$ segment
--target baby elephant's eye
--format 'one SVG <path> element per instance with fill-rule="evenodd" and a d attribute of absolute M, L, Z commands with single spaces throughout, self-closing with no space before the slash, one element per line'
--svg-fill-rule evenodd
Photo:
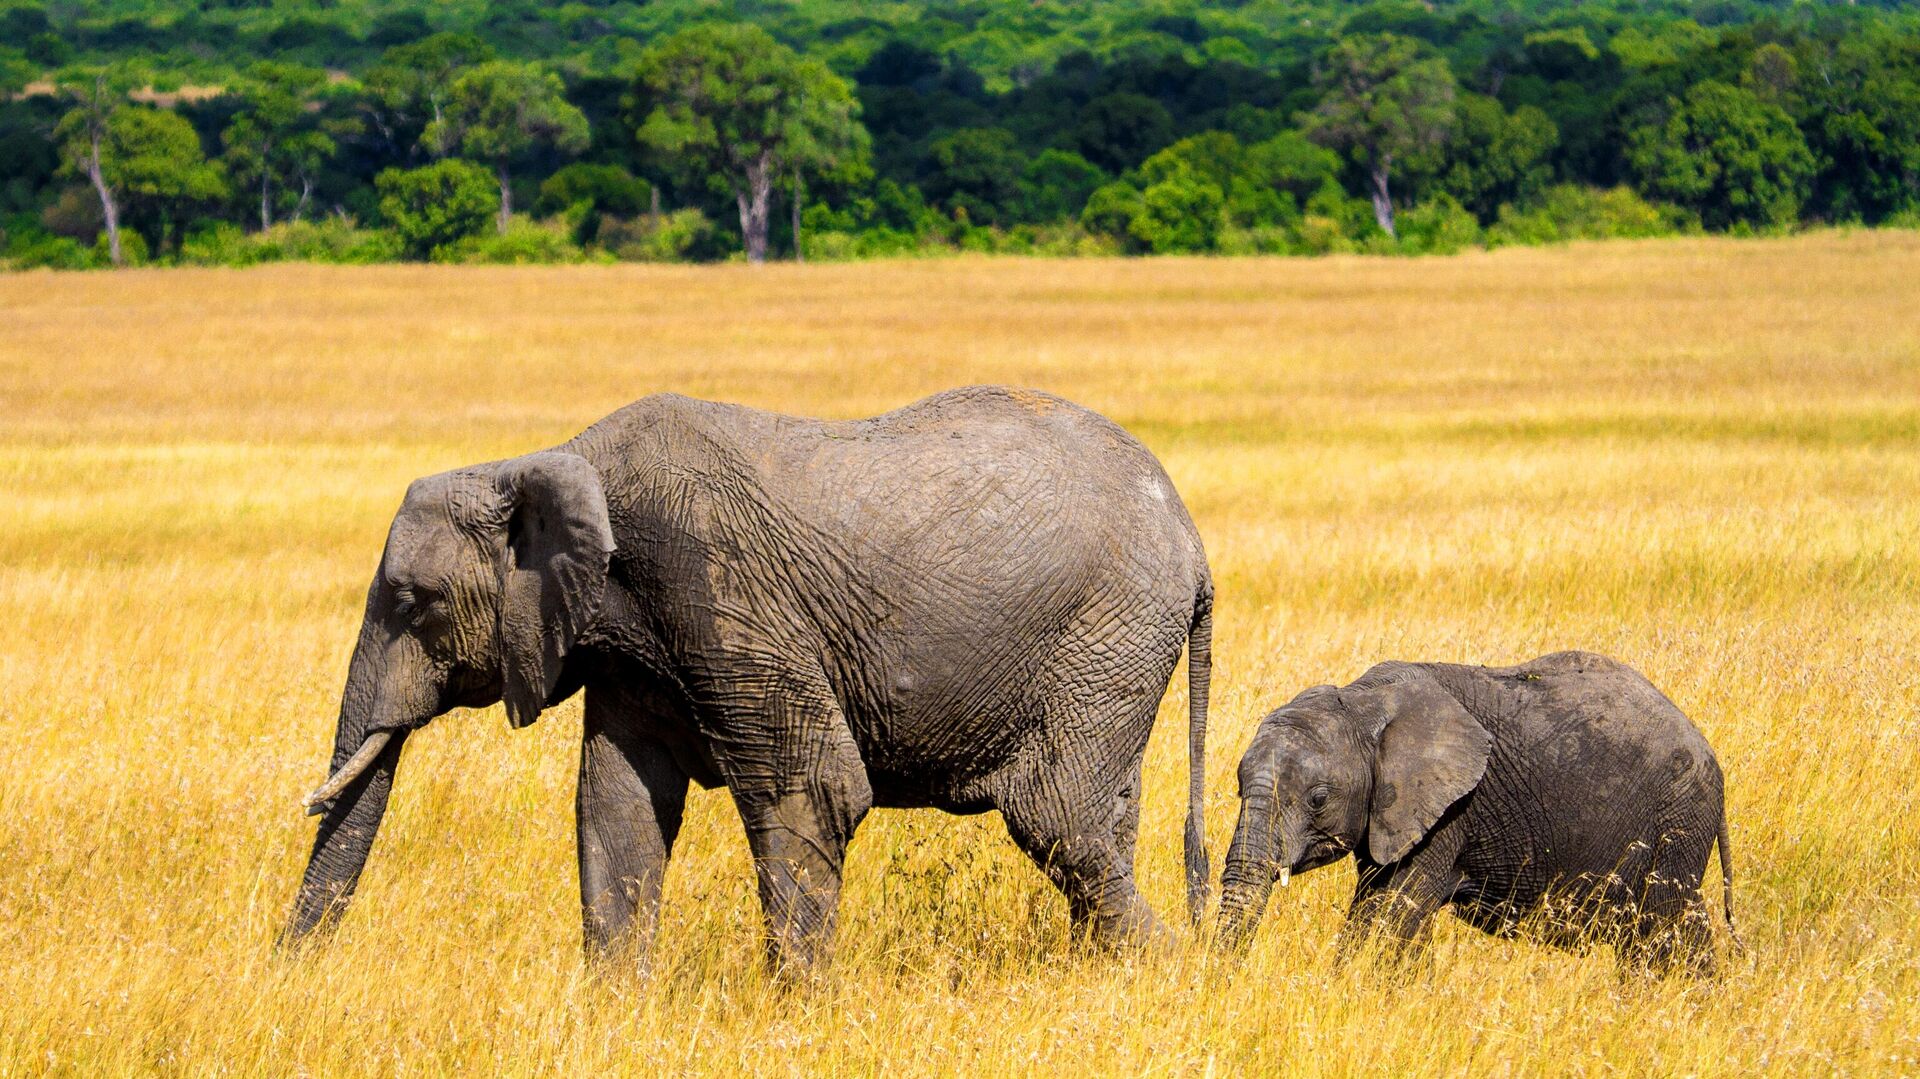
<path fill-rule="evenodd" d="M 1329 798 L 1329 789 L 1323 786 L 1314 788 L 1307 797 L 1307 804 L 1310 809 L 1317 811 L 1325 807 Z"/>

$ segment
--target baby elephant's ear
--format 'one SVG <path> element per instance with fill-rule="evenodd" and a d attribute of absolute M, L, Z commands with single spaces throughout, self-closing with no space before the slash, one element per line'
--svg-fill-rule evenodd
<path fill-rule="evenodd" d="M 1342 700 L 1374 731 L 1377 742 L 1368 825 L 1368 856 L 1377 864 L 1389 864 L 1402 858 L 1424 836 L 1449 806 L 1473 790 L 1485 772 L 1491 745 L 1490 733 L 1425 671 L 1408 671 L 1400 680 L 1363 690 L 1342 692 Z"/>

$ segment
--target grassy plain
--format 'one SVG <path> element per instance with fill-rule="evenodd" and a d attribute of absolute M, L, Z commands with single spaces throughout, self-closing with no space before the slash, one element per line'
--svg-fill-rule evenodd
<path fill-rule="evenodd" d="M 0 1075 L 467 1073 L 1217 1074 L 1920 1073 L 1920 384 L 1920 234 L 1888 232 L 1521 249 L 1426 260 L 956 261 L 764 268 L 269 268 L 0 278 Z M 571 820 L 578 703 L 512 735 L 497 710 L 442 718 L 410 743 L 391 814 L 353 910 L 329 949 L 297 964 L 269 952 L 314 829 L 296 803 L 321 776 L 361 595 L 404 485 L 412 476 L 552 444 L 633 397 L 664 389 L 831 417 L 869 414 L 968 381 L 1043 386 L 1110 414 L 1159 452 L 1199 520 L 1220 583 L 1208 817 L 1217 860 L 1233 820 L 1233 766 L 1257 716 L 1299 690 L 1392 657 L 1505 663 L 1577 645 L 1641 667 L 1705 729 L 1726 767 L 1745 957 L 1712 984 L 1618 982 L 1606 955 L 1570 956 L 1442 924 L 1431 964 L 1394 978 L 1329 963 L 1352 869 L 1323 869 L 1280 893 L 1246 966 L 1220 972 L 1191 955 L 1118 961 L 1083 955 L 1066 940 L 1064 907 L 991 819 L 877 812 L 855 840 L 834 979 L 806 993 L 783 992 L 760 972 L 746 846 L 724 792 L 696 792 L 668 883 L 660 975 L 650 984 L 588 978 L 579 963 Z M 1177 678 L 1150 751 L 1139 868 L 1149 900 L 1178 913 L 1184 681 Z"/>

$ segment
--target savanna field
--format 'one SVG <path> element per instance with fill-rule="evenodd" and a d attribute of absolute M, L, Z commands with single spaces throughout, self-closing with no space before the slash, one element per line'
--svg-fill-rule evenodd
<path fill-rule="evenodd" d="M 1920 1074 L 1920 233 L 1887 231 L 1761 241 L 1671 240 L 1476 253 L 1443 259 L 1036 261 L 970 259 L 815 266 L 175 270 L 0 276 L 0 1074 L 799 1074 Z M 1195 514 L 1219 581 L 1207 816 L 1217 868 L 1235 813 L 1234 766 L 1258 716 L 1311 684 L 1349 680 L 1386 657 L 1506 664 L 1569 646 L 1605 651 L 1642 669 L 1707 732 L 1726 770 L 1743 955 L 1714 982 L 1620 980 L 1605 950 L 1580 957 L 1486 937 L 1443 916 L 1430 960 L 1396 972 L 1333 965 L 1331 942 L 1354 877 L 1350 862 L 1302 876 L 1277 894 L 1246 965 L 1226 970 L 1192 951 L 1119 960 L 1086 953 L 1068 939 L 1065 904 L 990 818 L 877 810 L 852 845 L 835 971 L 822 985 L 786 989 L 763 973 L 747 847 L 725 791 L 695 791 L 671 868 L 655 978 L 590 977 L 580 960 L 573 827 L 579 700 L 514 734 L 497 708 L 447 715 L 413 738 L 360 895 L 330 945 L 294 962 L 271 951 L 314 832 L 298 801 L 324 775 L 345 664 L 389 518 L 412 477 L 557 443 L 632 398 L 666 390 L 836 418 L 867 415 L 973 381 L 1044 387 L 1113 416 L 1158 452 Z M 1169 920 L 1179 916 L 1185 681 L 1177 674 L 1149 752 L 1138 872 L 1146 895 Z"/>

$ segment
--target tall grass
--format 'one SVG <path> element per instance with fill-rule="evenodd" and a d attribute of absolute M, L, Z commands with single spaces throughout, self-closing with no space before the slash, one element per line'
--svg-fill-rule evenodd
<path fill-rule="evenodd" d="M 1920 235 L 1883 232 L 1764 241 L 1689 240 L 1512 250 L 1425 261 L 959 261 L 765 268 L 317 269 L 0 276 L 0 1074 L 674 1073 L 1465 1074 L 1920 1073 L 1920 496 Z M 1485 937 L 1443 918 L 1431 961 L 1393 975 L 1330 964 L 1352 869 L 1320 870 L 1280 893 L 1245 966 L 1221 971 L 1189 953 L 1108 960 L 1070 945 L 1063 904 L 991 819 L 877 811 L 854 842 L 834 974 L 808 991 L 784 990 L 761 973 L 746 847 L 725 792 L 696 792 L 669 876 L 659 972 L 651 982 L 590 977 L 580 964 L 571 829 L 578 703 L 511 734 L 496 709 L 445 716 L 416 737 L 358 901 L 330 946 L 297 963 L 269 951 L 313 831 L 297 800 L 321 776 L 360 597 L 407 479 L 556 442 L 631 398 L 664 389 L 831 417 L 871 414 L 955 383 L 1039 385 L 1109 413 L 1159 451 L 1198 519 L 1220 587 L 1208 815 L 1217 858 L 1232 822 L 1234 765 L 1258 715 L 1309 684 L 1350 679 L 1385 657 L 1507 663 L 1566 646 L 1604 650 L 1641 668 L 1707 731 L 1727 771 L 1741 929 L 1751 950 L 1713 983 L 1619 981 L 1605 952 L 1579 957 Z M 1149 753 L 1138 872 L 1150 901 L 1178 916 L 1184 685 L 1176 682 Z"/>

